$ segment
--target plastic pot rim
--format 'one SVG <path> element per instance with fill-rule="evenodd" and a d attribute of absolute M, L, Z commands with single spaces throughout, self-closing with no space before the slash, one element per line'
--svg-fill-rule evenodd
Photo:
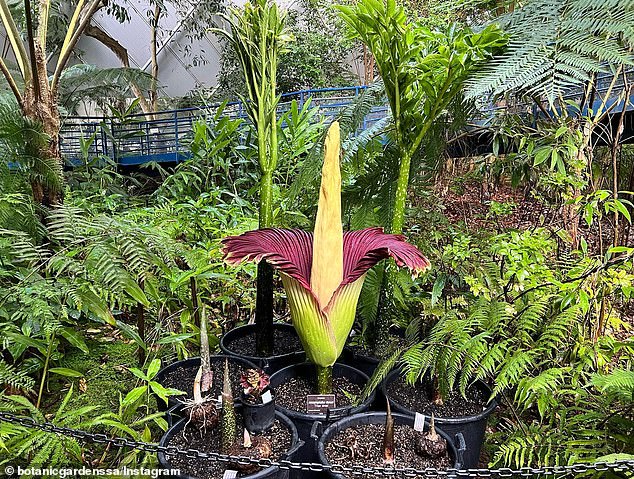
<path fill-rule="evenodd" d="M 160 369 L 153 379 L 155 381 L 162 385 L 165 375 L 178 367 L 188 368 L 193 363 L 200 362 L 200 356 L 195 356 L 186 359 L 175 361 Z M 219 354 L 215 355 L 211 355 L 211 362 L 215 359 L 234 361 L 241 361 L 248 364 L 244 364 L 244 368 L 253 368 L 258 369 L 258 366 L 247 359 L 225 354 Z M 185 398 L 187 395 L 181 395 L 177 396 L 168 396 L 168 404 L 166 405 L 166 409 L 171 409 L 175 406 L 182 406 L 183 402 L 181 398 Z M 165 401 L 159 400 L 163 403 Z M 239 400 L 239 397 L 235 399 Z"/>
<path fill-rule="evenodd" d="M 467 424 L 472 422 L 476 422 L 489 417 L 498 405 L 498 398 L 494 396 L 487 404 L 486 408 L 481 412 L 474 415 L 445 417 L 434 414 L 435 421 L 440 424 Z M 410 417 L 415 415 L 417 411 L 413 411 L 402 404 L 388 394 L 387 388 L 389 384 L 394 381 L 395 376 L 401 372 L 397 369 L 389 373 L 381 385 L 381 389 L 384 395 L 391 404 L 400 411 L 398 412 Z M 492 391 L 491 388 L 482 381 L 478 380 L 474 384 L 482 390 L 486 391 L 489 397 Z"/>
<path fill-rule="evenodd" d="M 300 350 L 278 355 L 264 356 L 253 356 L 240 353 L 234 351 L 230 348 L 231 336 L 238 335 L 240 332 L 248 330 L 255 329 L 255 324 L 246 324 L 232 329 L 221 336 L 219 346 L 223 353 L 230 356 L 243 358 L 251 362 L 256 363 L 260 361 L 272 358 L 288 359 L 305 354 L 303 350 Z M 294 327 L 290 323 L 273 323 L 273 329 L 287 329 L 289 328 L 295 331 Z M 228 335 L 230 340 L 228 345 L 226 344 Z"/>
<path fill-rule="evenodd" d="M 279 458 L 282 460 L 293 455 L 303 444 L 298 435 L 297 429 L 291 420 L 281 412 L 276 411 L 275 415 L 291 432 L 291 447 Z M 158 446 L 165 447 L 169 446 L 169 442 L 175 434 L 176 434 L 187 425 L 188 419 L 182 418 L 168 429 L 162 436 Z M 157 453 L 157 458 L 160 466 L 166 469 L 173 469 L 173 468 L 168 458 L 162 450 Z M 257 479 L 261 473 L 275 469 L 280 469 L 276 466 L 270 466 L 259 471 L 245 476 L 241 476 L 241 479 Z M 193 476 L 183 473 L 179 477 L 187 479 L 197 479 Z M 240 409 L 241 405 L 236 405 L 235 408 Z"/>
<path fill-rule="evenodd" d="M 276 402 L 276 410 L 280 411 L 285 415 L 292 419 L 296 419 L 312 421 L 317 421 L 334 419 L 336 421 L 341 419 L 340 414 L 346 414 L 346 417 L 359 413 L 367 409 L 374 400 L 376 392 L 375 389 L 363 402 L 355 406 L 349 406 L 337 407 L 333 409 L 327 414 L 306 413 L 289 409 Z M 368 376 L 361 371 L 353 367 L 343 363 L 335 363 L 333 366 L 333 376 L 343 376 L 335 374 L 335 371 L 343 369 L 354 372 L 359 375 L 365 380 L 365 385 L 369 380 Z M 314 363 L 308 361 L 288 366 L 278 371 L 271 376 L 271 383 L 273 383 L 275 376 L 293 368 L 300 368 L 315 367 Z"/>
<path fill-rule="evenodd" d="M 341 423 L 345 422 L 350 423 L 362 418 L 381 418 L 381 421 L 375 423 L 371 422 L 370 424 L 384 424 L 387 412 L 373 411 L 355 414 L 341 419 L 331 424 L 325 429 L 321 433 L 316 443 L 317 454 L 322 464 L 331 464 L 325 453 L 325 438 L 330 435 L 334 435 L 333 430 L 335 430 L 335 433 L 349 428 L 347 427 L 341 428 Z M 440 428 L 435 429 L 447 442 L 453 456 L 453 463 L 451 467 L 459 469 L 462 467 L 459 457 L 461 453 L 456 446 L 455 441 L 446 433 Z M 413 420 L 412 416 L 400 413 L 391 413 L 396 425 L 403 422 L 407 424 Z M 335 477 L 348 477 L 341 474 L 330 473 Z M 429 423 L 427 418 L 425 424 Z"/>

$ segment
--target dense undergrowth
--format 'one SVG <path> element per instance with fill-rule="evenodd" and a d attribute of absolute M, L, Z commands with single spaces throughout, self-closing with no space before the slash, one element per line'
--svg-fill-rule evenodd
<path fill-rule="evenodd" d="M 343 205 L 346 229 L 391 225 L 395 190 L 407 191 L 400 204 L 404 234 L 430 258 L 433 267 L 414 281 L 406 272 L 393 275 L 389 281 L 395 301 L 392 330 L 405 332 L 374 380 L 399 361 L 411 382 L 431 374 L 442 392 L 464 389 L 478 378 L 490 383 L 503 404 L 488 434 L 487 459 L 491 466 L 554 465 L 634 457 L 634 304 L 634 241 L 630 229 L 634 183 L 634 150 L 618 142 L 593 146 L 594 131 L 606 127 L 604 113 L 568 103 L 557 116 L 530 121 L 507 113 L 491 119 L 492 152 L 467 158 L 448 158 L 476 105 L 463 97 L 461 88 L 472 66 L 490 55 L 503 41 L 497 28 L 478 35 L 452 26 L 441 31 L 407 23 L 405 14 L 393 7 L 395 34 L 374 36 L 383 24 L 357 26 L 358 34 L 381 54 L 387 84 L 376 83 L 341 113 Z M 48 141 L 37 122 L 25 119 L 11 102 L 2 102 L 0 114 L 0 409 L 63 425 L 146 441 L 157 441 L 168 425 L 157 405 L 175 392 L 152 380 L 162 364 L 199 354 L 199 304 L 206 304 L 212 348 L 224 331 L 255 317 L 255 266 L 227 267 L 222 259 L 221 238 L 257 228 L 260 168 L 254 128 L 217 112 L 196 122 L 188 142 L 192 158 L 168 170 L 155 163 L 123 172 L 108 158 L 88 156 L 91 138 L 85 139 L 83 164 L 67 169 L 61 182 L 55 166 L 36 151 Z M 277 123 L 279 158 L 272 183 L 272 221 L 276 226 L 311 228 L 315 209 L 324 125 L 308 101 L 301 109 L 295 104 Z M 155 455 L 85 443 L 0 422 L 0 464 L 101 467 L 155 465 Z M 387 275 L 381 264 L 369 272 L 358 307 L 354 341 L 366 347 L 375 339 L 379 293 Z M 391 115 L 359 133 L 360 124 L 373 105 L 385 104 L 386 87 L 391 103 L 406 105 L 400 131 Z M 45 206 L 34 201 L 33 186 L 63 190 L 63 205 Z M 406 41 L 429 48 L 417 72 L 399 75 L 418 59 Z M 275 317 L 286 321 L 288 313 L 281 287 L 276 287 Z M 403 133 L 418 139 L 414 151 L 401 151 L 410 143 Z M 454 49 L 467 52 L 464 58 L 451 55 Z"/>
<path fill-rule="evenodd" d="M 228 268 L 221 262 L 220 238 L 256 227 L 252 177 L 257 169 L 245 126 L 214 118 L 198 123 L 192 143 L 193 159 L 151 181 L 161 185 L 150 193 L 136 194 L 148 171 L 123 174 L 102 159 L 68 171 L 64 206 L 51 211 L 42 222 L 37 210 L 16 208 L 10 191 L 3 192 L 0 258 L 3 264 L 0 332 L 5 350 L 0 363 L 1 409 L 65 425 L 150 441 L 157 440 L 167 424 L 155 406 L 173 391 L 163 390 L 150 380 L 160 363 L 197 354 L 198 329 L 191 291 L 192 279 L 212 318 L 212 345 L 224 330 L 252 317 L 254 308 L 253 267 Z M 505 182 L 490 187 L 489 196 L 467 219 L 454 213 L 453 194 L 481 197 L 481 172 L 470 169 L 439 181 L 408 212 L 407 235 L 428 253 L 434 268 L 415 282 L 402 276 L 404 314 L 399 319 L 412 343 L 402 357 L 410 380 L 427 373 L 436 374 L 442 391 L 456 386 L 462 390 L 476 377 L 490 382 L 505 400 L 486 449 L 494 465 L 559 464 L 609 457 L 632 452 L 632 307 L 632 248 L 610 248 L 599 254 L 594 245 L 572 249 L 560 225 L 544 222 L 543 208 L 535 208 L 522 216 L 522 224 L 514 225 L 517 192 Z M 77 465 L 87 462 L 99 466 L 153 464 L 156 457 L 135 451 L 107 449 L 2 423 L 0 439 L 7 463 L 28 465 Z M 275 194 L 277 222 L 290 225 L 306 225 L 311 208 L 289 207 L 287 179 L 296 175 L 282 169 Z M 369 277 L 359 308 L 359 331 L 371 324 L 381 269 Z M 318 125 L 292 141 L 313 145 L 321 131 Z M 527 203 L 555 211 L 559 205 L 539 201 Z M 285 168 L 300 169 L 305 153 Z M 276 311 L 285 316 L 284 298 L 279 296 Z M 19 186 L 20 172 L 6 173 Z M 356 180 L 348 174 L 349 191 L 354 191 Z M 145 321 L 137 322 L 141 310 Z"/>

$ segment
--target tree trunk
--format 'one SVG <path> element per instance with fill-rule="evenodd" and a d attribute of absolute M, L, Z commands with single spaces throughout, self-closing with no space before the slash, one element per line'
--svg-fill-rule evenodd
<path fill-rule="evenodd" d="M 159 22 L 161 14 L 161 8 L 159 3 L 157 2 L 155 6 L 151 28 L 151 62 L 152 70 L 151 74 L 153 79 L 152 83 L 152 87 L 150 91 L 150 102 L 153 113 L 158 111 L 158 75 L 159 71 L 158 58 L 158 34 Z"/>
<path fill-rule="evenodd" d="M 61 122 L 56 97 L 51 91 L 48 79 L 48 73 L 46 69 L 46 61 L 44 53 L 37 43 L 35 49 L 36 64 L 38 73 L 37 78 L 38 84 L 31 83 L 25 87 L 22 105 L 22 112 L 25 117 L 41 123 L 43 131 L 50 138 L 44 150 L 39 152 L 42 158 L 48 158 L 55 159 L 55 174 L 59 176 L 59 184 L 63 184 L 63 163 L 59 149 L 59 134 Z M 33 196 L 35 201 L 46 206 L 52 206 L 61 204 L 63 200 L 63 189 L 54 189 L 43 183 L 37 178 L 33 178 L 32 183 Z"/>

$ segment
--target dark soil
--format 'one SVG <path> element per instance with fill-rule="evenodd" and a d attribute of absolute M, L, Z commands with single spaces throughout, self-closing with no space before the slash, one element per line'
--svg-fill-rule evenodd
<path fill-rule="evenodd" d="M 373 424 L 360 425 L 345 429 L 332 438 L 325 446 L 325 453 L 330 463 L 349 467 L 353 465 L 371 467 L 383 467 L 382 445 L 385 429 L 385 425 Z M 412 427 L 401 425 L 395 425 L 394 430 L 395 452 L 395 467 L 406 467 L 419 469 L 430 468 L 446 469 L 453 465 L 448 455 L 437 458 L 423 457 L 414 452 L 414 439 L 418 433 Z M 350 475 L 351 478 L 374 478 L 374 475 Z M 352 444 L 357 452 L 353 455 L 351 449 Z"/>
<path fill-rule="evenodd" d="M 193 383 L 199 367 L 193 368 L 178 367 L 165 375 L 161 383 L 164 387 L 173 388 L 186 392 L 187 396 L 183 395 L 173 397 L 178 401 L 182 401 L 186 398 L 193 399 Z M 203 395 L 216 398 L 221 394 L 223 381 L 225 358 L 212 358 L 211 362 L 214 378 L 212 387 L 210 391 Z M 229 358 L 229 372 L 230 380 L 233 390 L 234 398 L 239 398 L 239 390 L 237 390 L 241 376 L 246 368 L 242 365 L 234 362 Z"/>
<path fill-rule="evenodd" d="M 273 354 L 274 356 L 287 354 L 296 352 L 303 351 L 302 345 L 296 333 L 283 329 L 274 329 L 274 337 Z M 245 356 L 257 357 L 255 340 L 256 341 L 255 331 L 251 334 L 245 335 L 230 342 L 227 346 L 233 353 Z"/>
<path fill-rule="evenodd" d="M 488 397 L 477 388 L 472 386 L 466 390 L 466 400 L 458 391 L 452 391 L 441 406 L 432 403 L 431 399 L 432 391 L 430 382 L 418 382 L 414 386 L 410 385 L 401 377 L 398 377 L 387 386 L 387 393 L 390 398 L 413 412 L 417 412 L 429 415 L 433 412 L 436 417 L 443 418 L 462 417 L 475 415 L 480 413 L 487 408 Z"/>
<path fill-rule="evenodd" d="M 207 452 L 220 452 L 220 428 L 208 428 L 203 431 L 190 424 L 170 440 L 169 445 L 185 448 L 195 449 Z M 186 474 L 201 479 L 221 479 L 225 470 L 233 468 L 225 463 L 179 456 L 170 457 L 168 459 L 172 469 L 179 469 L 182 475 Z M 269 439 L 272 444 L 272 452 L 270 459 L 277 460 L 291 448 L 292 434 L 277 418 L 271 429 L 258 436 Z M 240 415 L 238 415 L 238 423 L 236 441 L 242 441 L 242 424 Z M 250 474 L 239 473 L 240 478 Z M 251 436 L 255 443 L 255 436 Z"/>
<path fill-rule="evenodd" d="M 317 394 L 316 387 L 316 380 L 309 380 L 301 377 L 291 379 L 287 382 L 280 385 L 275 388 L 276 398 L 276 404 L 297 412 L 306 413 L 306 397 L 310 394 Z M 356 398 L 361 392 L 361 387 L 344 377 L 333 377 L 333 392 L 335 395 L 335 400 L 336 408 L 351 406 Z"/>

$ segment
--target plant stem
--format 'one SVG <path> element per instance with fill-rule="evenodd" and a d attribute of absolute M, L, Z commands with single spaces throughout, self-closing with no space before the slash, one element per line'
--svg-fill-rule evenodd
<path fill-rule="evenodd" d="M 226 454 L 230 452 L 232 446 L 235 441 L 236 431 L 236 417 L 234 407 L 234 403 L 230 380 L 228 362 L 226 359 L 225 361 L 223 383 L 220 425 L 221 439 L 221 451 Z"/>
<path fill-rule="evenodd" d="M 409 178 L 411 162 L 411 155 L 405 148 L 401 148 L 401 159 L 393 207 L 392 217 L 389 232 L 392 234 L 401 234 L 403 229 L 407 196 L 407 191 L 409 183 Z"/>
<path fill-rule="evenodd" d="M 55 338 L 55 334 L 53 333 L 50 338 L 47 350 L 44 367 L 42 373 L 42 375 L 39 389 L 37 402 L 36 404 L 36 408 L 39 408 L 40 406 L 46 381 L 49 365 L 50 358 L 52 354 L 52 351 Z"/>
<path fill-rule="evenodd" d="M 318 394 L 332 394 L 333 388 L 333 366 L 321 366 L 317 365 L 317 390 Z"/>
<path fill-rule="evenodd" d="M 373 345 L 373 351 L 376 357 L 380 358 L 386 355 L 390 347 L 389 329 L 393 321 L 395 311 L 394 298 L 394 287 L 396 279 L 397 269 L 394 260 L 390 260 L 386 266 L 381 287 L 377 314 L 374 326 Z M 411 154 L 403 145 L 401 149 L 401 159 L 394 201 L 391 222 L 388 229 L 391 234 L 402 234 L 404 222 L 411 161 Z"/>
<path fill-rule="evenodd" d="M 376 319 L 374 326 L 374 332 L 371 337 L 372 341 L 372 349 L 375 357 L 380 358 L 385 357 L 389 351 L 391 343 L 389 329 L 393 321 L 395 311 L 394 298 L 394 290 L 396 270 L 396 266 L 393 260 L 389 260 L 385 268 L 381 285 Z"/>
<path fill-rule="evenodd" d="M 142 303 L 137 303 L 136 312 L 136 318 L 137 328 L 139 336 L 144 344 L 146 339 L 144 306 Z M 146 357 L 146 352 L 144 348 L 139 346 L 138 349 L 138 360 L 140 365 L 144 364 Z M 144 281 L 141 279 L 138 285 L 143 289 L 144 285 Z"/>
<path fill-rule="evenodd" d="M 197 287 L 196 276 L 192 276 L 190 279 L 190 286 L 192 306 L 194 323 L 196 326 L 200 327 L 201 323 L 200 318 L 199 302 L 198 300 Z"/>
<path fill-rule="evenodd" d="M 273 267 L 263 259 L 258 265 L 257 272 L 257 285 L 256 308 L 255 325 L 256 323 L 256 352 L 258 356 L 263 357 L 271 356 L 273 352 Z M 271 227 L 273 222 L 272 213 L 272 174 L 270 170 L 262 173 L 260 194 L 259 228 L 265 228 Z"/>

